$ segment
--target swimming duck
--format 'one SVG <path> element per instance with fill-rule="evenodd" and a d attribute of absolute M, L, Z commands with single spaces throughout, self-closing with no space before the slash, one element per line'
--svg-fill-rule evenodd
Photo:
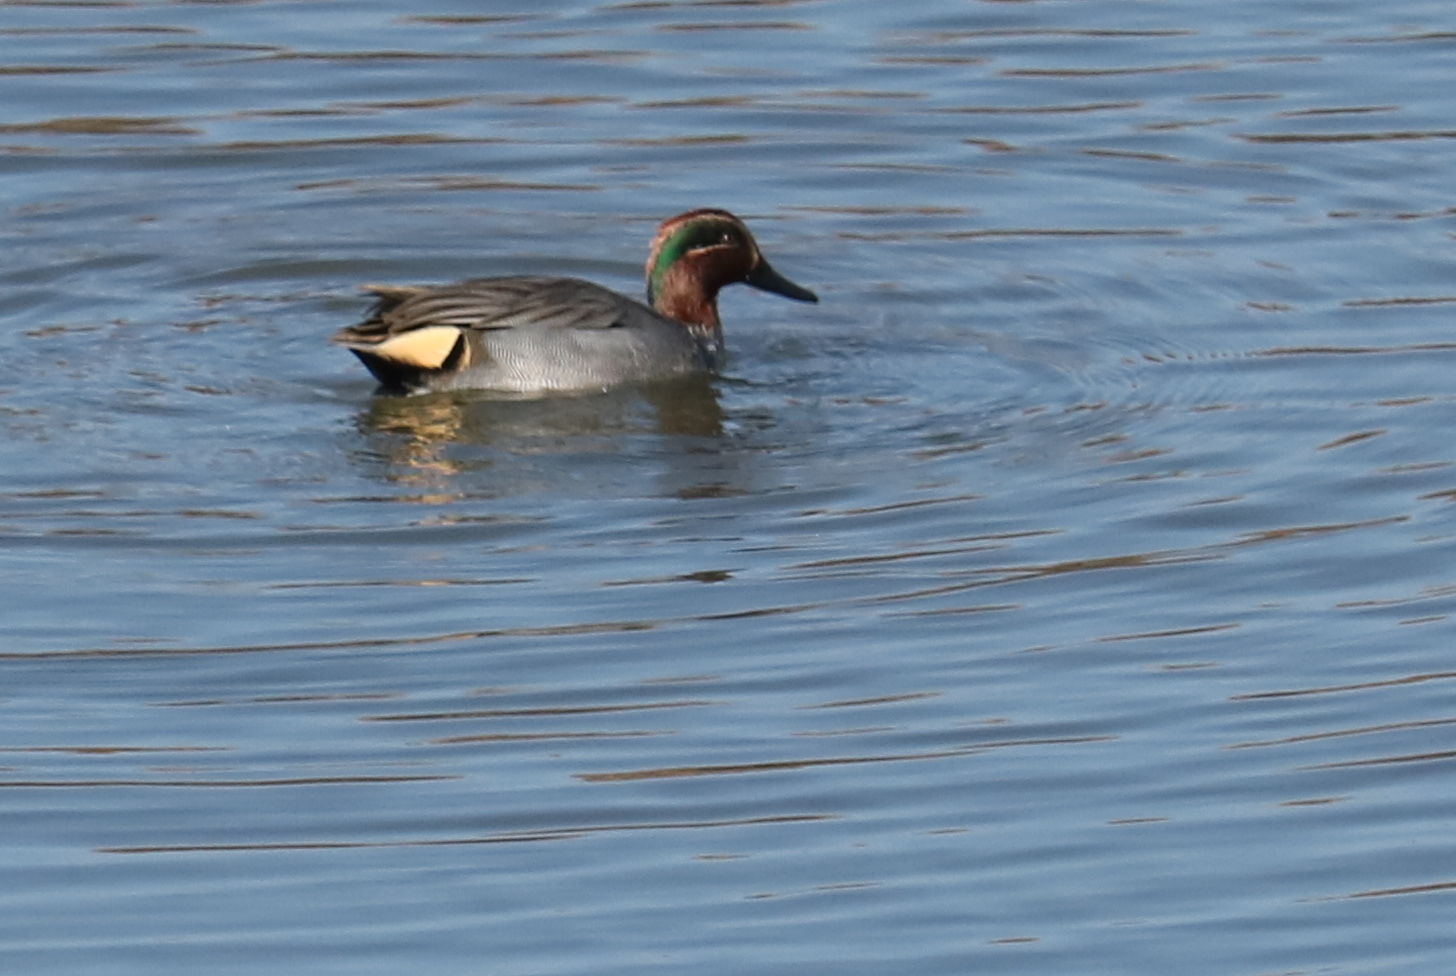
<path fill-rule="evenodd" d="M 354 352 L 386 389 L 419 392 L 459 389 L 485 389 L 535 395 L 591 390 L 717 368 L 724 343 L 716 296 L 724 285 L 740 282 L 799 301 L 817 302 L 817 295 L 779 275 L 762 256 L 749 230 L 739 218 L 722 209 L 697 209 L 670 218 L 659 224 L 646 264 L 648 306 L 590 282 L 573 278 L 520 276 L 474 279 L 437 287 L 364 286 L 379 299 L 362 323 L 339 330 L 331 339 Z"/>

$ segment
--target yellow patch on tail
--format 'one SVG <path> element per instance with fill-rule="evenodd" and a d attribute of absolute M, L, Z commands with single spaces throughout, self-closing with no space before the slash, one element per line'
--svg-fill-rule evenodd
<path fill-rule="evenodd" d="M 449 357 L 461 335 L 461 330 L 452 326 L 428 326 L 397 334 L 372 347 L 369 351 L 376 356 L 398 363 L 423 369 L 439 369 Z"/>

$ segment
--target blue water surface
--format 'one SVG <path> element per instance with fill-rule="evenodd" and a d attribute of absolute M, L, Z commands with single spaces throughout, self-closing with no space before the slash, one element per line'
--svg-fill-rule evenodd
<path fill-rule="evenodd" d="M 406 5 L 382 0 L 77 4 L 0 2 L 0 243 L 0 969 L 23 974 L 592 974 L 1403 974 L 1451 969 L 1456 738 L 1452 425 L 1456 422 L 1456 153 L 1450 10 L 1436 3 L 880 2 L 854 0 Z M 655 223 L 700 205 L 742 214 L 776 268 L 821 295 L 815 307 L 731 287 L 721 301 L 731 358 L 719 377 L 546 400 L 386 396 L 328 335 L 368 309 L 356 286 L 525 273 L 582 276 L 636 296 Z"/>

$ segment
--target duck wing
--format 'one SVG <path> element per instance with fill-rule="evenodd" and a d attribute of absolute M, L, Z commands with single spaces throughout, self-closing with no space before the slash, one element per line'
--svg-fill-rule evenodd
<path fill-rule="evenodd" d="M 346 345 L 359 344 L 376 345 L 409 332 L 436 327 L 485 331 L 511 330 L 604 329 L 619 325 L 630 315 L 651 310 L 598 285 L 580 279 L 540 277 L 507 277 L 468 280 L 445 286 L 427 288 L 371 285 L 364 288 L 380 297 L 363 322 L 337 332 L 334 339 Z"/>

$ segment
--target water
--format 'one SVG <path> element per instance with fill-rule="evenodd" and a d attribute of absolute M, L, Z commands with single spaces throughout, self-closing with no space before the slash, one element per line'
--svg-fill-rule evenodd
<path fill-rule="evenodd" d="M 0 179 L 5 187 L 0 302 L 0 826 L 0 960 L 24 973 L 904 973 L 1406 973 L 1450 966 L 1453 875 L 1452 451 L 1456 208 L 1448 10 L 1434 3 L 852 2 L 409 5 L 289 3 L 0 3 Z M 721 378 L 552 401 L 378 397 L 362 368 L 325 338 L 367 308 L 355 285 L 524 272 L 574 274 L 640 295 L 640 265 L 656 220 L 704 204 L 744 214 L 776 268 L 822 295 L 812 308 L 733 288 L 722 303 L 732 358 Z"/>

